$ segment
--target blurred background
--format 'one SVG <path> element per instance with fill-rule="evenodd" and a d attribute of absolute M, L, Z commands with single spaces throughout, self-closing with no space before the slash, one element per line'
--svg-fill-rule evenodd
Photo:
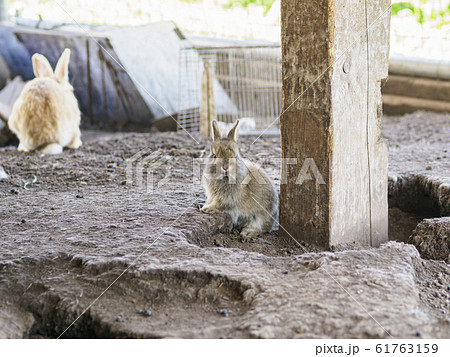
<path fill-rule="evenodd" d="M 115 1 L 113 7 L 111 1 L 103 0 L 92 1 L 88 0 L 5 0 L 10 16 L 36 20 L 40 17 L 47 21 L 74 23 L 74 21 L 91 24 L 105 24 L 125 26 L 143 25 L 152 22 L 173 21 L 185 32 L 195 34 L 206 34 L 210 36 L 244 39 L 253 39 L 280 42 L 280 0 L 135 0 Z M 450 0 L 412 0 L 406 2 L 392 1 L 391 42 L 391 53 L 400 55 L 431 59 L 450 59 Z"/>
<path fill-rule="evenodd" d="M 72 48 L 71 78 L 83 115 L 83 128 L 118 130 L 149 130 L 151 122 L 161 130 L 178 130 L 171 117 L 176 117 L 181 126 L 192 132 L 200 131 L 201 116 L 214 114 L 224 125 L 238 118 L 243 119 L 243 131 L 260 131 L 278 119 L 281 109 L 280 0 L 124 0 L 118 1 L 96 0 L 0 0 L 0 15 L 4 25 L 0 30 L 0 88 L 10 79 L 17 77 L 27 81 L 33 77 L 29 59 L 34 52 L 43 52 L 54 65 L 64 46 Z M 450 0 L 412 0 L 407 2 L 393 1 L 391 11 L 390 54 L 389 79 L 382 84 L 384 113 L 390 115 L 398 115 L 423 110 L 450 113 Z M 205 76 L 209 73 L 212 86 L 209 95 L 205 88 Z M 9 91 L 7 101 L 11 102 L 21 85 L 17 84 L 18 88 Z M 213 71 L 205 73 L 207 65 Z"/>

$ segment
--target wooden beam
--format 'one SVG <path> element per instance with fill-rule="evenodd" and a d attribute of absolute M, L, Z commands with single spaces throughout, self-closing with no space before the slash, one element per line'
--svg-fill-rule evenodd
<path fill-rule="evenodd" d="M 206 137 L 210 137 L 210 130 L 212 121 L 216 119 L 214 92 L 213 83 L 214 85 L 214 77 L 212 63 L 208 60 L 204 60 L 204 69 L 202 79 L 202 101 L 200 117 L 200 132 L 201 136 Z"/>
<path fill-rule="evenodd" d="M 387 148 L 385 143 L 380 142 L 381 126 L 381 106 L 380 79 L 387 77 L 389 41 L 389 0 L 370 0 L 355 2 L 348 0 L 313 0 L 309 1 L 281 0 L 282 40 L 283 113 L 281 117 L 282 157 L 298 163 L 290 164 L 285 160 L 282 169 L 282 177 L 286 177 L 286 183 L 281 185 L 280 226 L 280 236 L 288 245 L 295 243 L 294 239 L 327 248 L 342 243 L 357 243 L 376 246 L 387 240 Z"/>

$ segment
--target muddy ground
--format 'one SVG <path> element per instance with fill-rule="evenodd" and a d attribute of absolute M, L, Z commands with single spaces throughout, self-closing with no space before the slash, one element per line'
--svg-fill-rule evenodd
<path fill-rule="evenodd" d="M 0 149 L 0 164 L 11 177 L 0 181 L 0 337 L 83 337 L 259 337 L 263 338 L 370 337 L 450 337 L 450 269 L 448 263 L 422 259 L 413 245 L 391 242 L 377 249 L 353 246 L 337 247 L 334 252 L 323 252 L 306 244 L 286 249 L 278 242 L 275 231 L 252 241 L 243 241 L 233 229 L 228 215 L 202 215 L 197 208 L 206 200 L 201 185 L 193 182 L 193 159 L 201 157 L 208 151 L 208 140 L 182 133 L 163 133 L 153 134 L 84 132 L 84 146 L 78 151 L 67 150 L 61 155 L 52 156 L 18 153 L 13 146 Z M 385 118 L 383 133 L 390 143 L 390 239 L 406 241 L 418 222 L 424 218 L 449 215 L 449 165 L 450 115 L 419 112 L 399 118 Z M 279 178 L 279 162 L 268 158 L 280 157 L 279 138 L 267 136 L 252 144 L 254 137 L 241 137 L 241 149 L 243 156 L 261 163 L 273 178 Z M 153 164 L 154 188 L 138 186 L 136 172 L 146 171 L 134 164 L 132 180 L 126 174 L 127 160 L 146 148 L 150 149 L 135 162 Z"/>

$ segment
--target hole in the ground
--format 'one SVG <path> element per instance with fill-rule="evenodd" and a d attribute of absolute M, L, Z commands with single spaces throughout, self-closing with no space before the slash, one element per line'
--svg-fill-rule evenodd
<path fill-rule="evenodd" d="M 244 314 L 250 307 L 251 300 L 245 295 L 249 289 L 240 282 L 229 278 L 204 272 L 171 271 L 157 270 L 124 275 L 74 324 L 64 333 L 63 338 L 95 338 L 142 337 L 146 338 L 203 336 L 208 337 L 220 337 L 231 328 L 231 322 Z M 48 290 L 34 297 L 34 301 L 28 304 L 27 309 L 33 313 L 35 322 L 29 333 L 29 338 L 55 338 L 63 332 L 93 300 L 117 276 L 117 272 L 105 272 L 85 279 L 83 285 L 97 286 L 96 292 L 91 291 L 74 309 L 74 299 L 62 299 L 55 296 Z"/>
<path fill-rule="evenodd" d="M 403 211 L 397 207 L 389 207 L 388 214 L 389 223 L 388 230 L 389 240 L 407 243 L 409 242 L 409 238 L 414 230 L 417 226 L 425 218 L 425 216 Z"/>
<path fill-rule="evenodd" d="M 440 189 L 440 183 L 418 175 L 409 175 L 390 178 L 389 183 L 389 240 L 404 242 L 410 243 L 410 236 L 419 223 L 426 218 L 440 217 L 449 214 L 448 202 L 441 198 L 445 196 L 450 196 L 450 193 Z M 232 230 L 230 226 L 224 224 L 211 229 L 187 235 L 188 241 L 201 247 L 212 247 L 233 248 L 260 253 L 270 256 L 279 256 L 296 255 L 308 252 L 320 251 L 319 249 L 303 242 L 299 242 L 303 246 L 286 247 L 278 237 L 277 230 L 251 240 L 244 240 L 236 230 Z"/>
<path fill-rule="evenodd" d="M 389 179 L 389 207 L 397 207 L 402 211 L 414 214 L 423 217 L 437 217 L 444 214 L 445 209 L 439 200 L 443 193 L 439 191 L 440 183 L 419 175 L 408 175 L 404 176 L 397 176 Z"/>
<path fill-rule="evenodd" d="M 35 339 L 44 338 L 57 338 L 71 323 L 77 319 L 80 312 L 70 311 L 64 308 L 61 309 L 61 302 L 57 296 L 38 296 L 39 301 L 38 304 L 40 308 L 38 310 L 32 309 L 32 311 L 35 321 L 28 334 L 27 338 Z M 79 318 L 64 334 L 61 338 L 118 338 L 126 336 L 111 331 L 109 327 L 104 325 L 92 318 L 89 310 Z"/>
<path fill-rule="evenodd" d="M 450 195 L 450 193 L 440 189 L 442 185 L 438 182 L 423 176 L 418 175 L 395 176 L 389 179 L 389 240 L 393 240 L 410 243 L 410 237 L 416 227 L 423 219 L 439 217 L 450 214 L 448 211 L 448 204 L 441 197 Z"/>

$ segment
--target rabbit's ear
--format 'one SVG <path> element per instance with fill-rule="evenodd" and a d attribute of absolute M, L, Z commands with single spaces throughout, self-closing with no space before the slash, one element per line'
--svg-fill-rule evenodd
<path fill-rule="evenodd" d="M 221 133 L 220 131 L 216 120 L 213 120 L 212 125 L 212 137 L 214 141 L 219 140 L 221 137 Z"/>
<path fill-rule="evenodd" d="M 239 121 L 238 119 L 230 130 L 227 136 L 228 138 L 232 140 L 237 141 L 238 137 L 238 134 L 237 127 L 239 123 Z"/>
<path fill-rule="evenodd" d="M 53 71 L 51 66 L 47 59 L 42 55 L 37 53 L 32 56 L 32 64 L 34 73 L 37 78 L 48 77 L 52 77 L 53 75 Z"/>
<path fill-rule="evenodd" d="M 64 81 L 62 80 L 68 81 L 68 69 L 71 51 L 67 47 L 63 52 L 57 63 L 55 70 L 55 75 L 57 80 L 60 81 Z"/>

